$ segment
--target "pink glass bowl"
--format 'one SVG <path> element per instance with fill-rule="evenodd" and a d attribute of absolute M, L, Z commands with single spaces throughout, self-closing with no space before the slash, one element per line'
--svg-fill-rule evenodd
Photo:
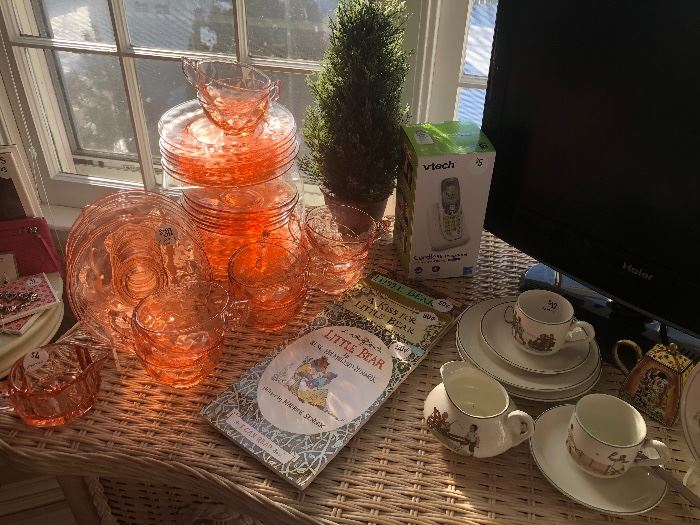
<path fill-rule="evenodd" d="M 5 384 L 7 398 L 4 403 L 0 402 L 0 409 L 12 410 L 31 426 L 46 427 L 63 425 L 85 413 L 94 405 L 100 386 L 100 370 L 106 358 L 106 354 L 79 344 L 56 343 L 33 350 L 15 362 L 10 371 Z"/>
<path fill-rule="evenodd" d="M 250 317 L 251 324 L 264 331 L 271 332 L 282 329 L 292 320 L 302 307 L 307 293 L 307 274 L 309 262 L 306 252 L 293 243 L 278 244 L 273 242 L 263 241 L 245 245 L 233 253 L 228 264 L 229 286 L 234 297 L 250 301 L 251 308 Z"/>
<path fill-rule="evenodd" d="M 178 287 L 164 288 L 143 299 L 134 309 L 132 316 L 132 328 L 134 335 L 135 352 L 147 373 L 158 382 L 179 388 L 195 385 L 212 372 L 221 357 L 223 339 L 225 330 L 234 328 L 247 317 L 248 304 L 244 301 L 233 301 L 224 287 L 212 282 L 197 282 Z"/>

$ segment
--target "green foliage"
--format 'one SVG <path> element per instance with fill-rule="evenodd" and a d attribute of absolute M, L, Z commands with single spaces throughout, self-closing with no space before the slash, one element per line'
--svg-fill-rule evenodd
<path fill-rule="evenodd" d="M 310 152 L 300 159 L 300 167 L 311 179 L 338 197 L 358 201 L 379 201 L 389 196 L 393 190 L 401 161 L 401 124 L 407 122 L 409 108 L 401 103 L 402 88 L 409 68 L 407 55 L 402 46 L 407 17 L 404 2 L 400 0 L 340 0 L 336 12 L 336 19 L 330 21 L 330 40 L 317 75 L 309 78 L 308 85 L 317 103 L 308 107 L 302 132 Z"/>

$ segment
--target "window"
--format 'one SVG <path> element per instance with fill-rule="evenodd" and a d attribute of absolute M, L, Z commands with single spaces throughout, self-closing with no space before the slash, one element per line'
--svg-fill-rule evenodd
<path fill-rule="evenodd" d="M 464 58 L 458 85 L 458 101 L 456 112 L 458 120 L 468 120 L 481 125 L 485 98 L 485 91 L 489 68 L 498 0 L 474 0 L 472 6 L 468 22 L 467 38 L 465 39 Z"/>
<path fill-rule="evenodd" d="M 306 106 L 312 102 L 304 78 L 317 70 L 328 40 L 328 21 L 339 0 L 109 0 L 0 0 L 0 72 L 7 96 L 0 96 L 0 133 L 5 123 L 12 142 L 23 142 L 42 199 L 52 204 L 77 208 L 115 188 L 140 187 L 158 191 L 162 188 L 157 127 L 161 115 L 172 106 L 195 97 L 180 68 L 180 58 L 232 58 L 254 65 L 282 83 L 281 103 L 291 109 L 301 129 Z M 485 73 L 456 75 L 464 46 L 464 34 L 470 3 L 407 0 L 407 8 L 412 14 L 407 27 L 407 48 L 415 50 L 405 92 L 415 121 L 444 120 L 455 116 L 456 90 L 481 88 Z M 475 0 L 475 9 L 484 2 Z M 479 64 L 478 56 L 469 63 Z"/>

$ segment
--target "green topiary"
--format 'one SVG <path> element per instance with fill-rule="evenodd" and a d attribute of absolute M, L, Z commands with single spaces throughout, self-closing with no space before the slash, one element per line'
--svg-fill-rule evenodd
<path fill-rule="evenodd" d="M 310 152 L 300 159 L 300 169 L 314 181 L 338 198 L 354 201 L 375 202 L 386 198 L 393 192 L 401 160 L 401 124 L 408 121 L 409 108 L 401 102 L 402 89 L 409 68 L 408 55 L 402 47 L 407 17 L 404 2 L 399 0 L 340 0 L 336 12 L 336 19 L 330 21 L 330 40 L 322 61 L 320 72 L 306 81 L 317 103 L 308 107 L 302 133 Z"/>

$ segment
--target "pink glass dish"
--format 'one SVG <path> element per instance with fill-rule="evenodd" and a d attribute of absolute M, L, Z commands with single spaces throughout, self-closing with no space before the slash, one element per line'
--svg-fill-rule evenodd
<path fill-rule="evenodd" d="M 166 286 L 179 286 L 191 281 L 211 280 L 211 269 L 196 227 L 176 202 L 162 195 L 138 190 L 123 191 L 94 202 L 82 211 L 69 235 L 67 253 L 67 272 L 66 289 L 69 302 L 78 320 L 98 339 L 120 350 L 132 351 L 131 315 L 134 307 L 141 299 Z"/>
<path fill-rule="evenodd" d="M 248 305 L 246 301 L 232 301 L 226 289 L 214 282 L 197 282 L 178 287 L 170 287 L 159 290 L 145 298 L 134 308 L 132 316 L 132 329 L 134 333 L 135 352 L 148 374 L 160 383 L 180 388 L 188 387 L 198 383 L 213 371 L 221 357 L 224 332 L 228 329 L 233 329 L 247 317 Z"/>
<path fill-rule="evenodd" d="M 90 409 L 94 404 L 100 388 L 100 370 L 108 354 L 77 344 L 56 343 L 32 350 L 13 364 L 5 383 L 5 387 L 7 399 L 0 406 L 1 410 L 12 410 L 30 426 L 47 427 L 63 425 L 78 417 Z"/>
<path fill-rule="evenodd" d="M 308 250 L 311 263 L 309 272 L 311 285 L 332 295 L 341 293 L 354 284 L 361 278 L 369 253 L 369 249 L 382 233 L 382 228 L 371 216 L 360 210 L 346 205 L 331 206 L 322 206 L 309 210 L 303 222 L 296 219 L 290 221 L 290 233 Z"/>
<path fill-rule="evenodd" d="M 233 253 L 228 265 L 229 286 L 233 295 L 238 298 L 251 301 L 250 322 L 259 329 L 268 332 L 280 330 L 290 322 L 303 306 L 307 291 L 308 255 L 299 246 L 291 243 L 281 244 L 265 241 L 244 245 Z"/>
<path fill-rule="evenodd" d="M 235 62 L 215 60 L 195 60 L 182 57 L 182 68 L 186 78 L 197 91 L 197 98 L 202 108 L 209 118 L 219 127 L 229 133 L 240 133 L 255 127 L 265 115 L 271 103 L 279 97 L 280 81 L 273 81 L 261 71 L 251 66 Z"/>

